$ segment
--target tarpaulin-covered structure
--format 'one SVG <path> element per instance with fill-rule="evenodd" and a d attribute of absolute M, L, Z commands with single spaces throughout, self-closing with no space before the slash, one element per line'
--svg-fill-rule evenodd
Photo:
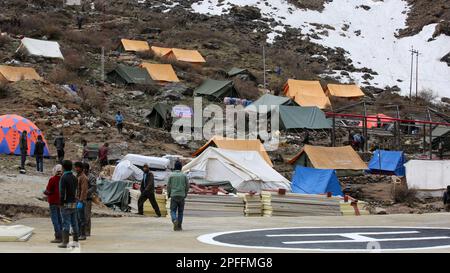
<path fill-rule="evenodd" d="M 381 114 L 371 115 L 367 116 L 367 128 L 377 128 L 378 126 L 378 120 L 380 120 L 381 126 L 379 127 L 383 127 L 385 124 L 392 123 L 392 117 L 390 117 L 386 115 L 379 113 Z M 363 121 L 360 121 L 358 125 L 359 127 L 363 127 Z"/>
<path fill-rule="evenodd" d="M 233 81 L 224 80 L 220 80 L 206 79 L 194 92 L 194 96 L 204 96 L 216 100 L 221 99 L 225 97 L 240 97 L 238 93 L 234 87 Z"/>
<path fill-rule="evenodd" d="M 283 90 L 283 94 L 293 99 L 301 106 L 315 106 L 321 109 L 331 108 L 331 104 L 329 99 L 324 92 L 321 85 L 319 81 L 310 81 L 289 79 L 284 86 Z"/>
<path fill-rule="evenodd" d="M 254 151 L 258 152 L 270 166 L 274 166 L 264 146 L 259 139 L 241 139 L 227 138 L 220 136 L 215 136 L 209 140 L 206 144 L 201 147 L 195 152 L 193 154 L 194 157 L 197 156 L 203 152 L 209 147 L 214 147 L 231 150 L 242 151 Z"/>
<path fill-rule="evenodd" d="M 273 169 L 264 159 L 259 152 L 253 151 L 239 151 L 209 147 L 197 157 L 183 167 L 183 172 L 188 173 L 191 177 L 204 178 L 205 180 L 213 182 L 218 181 L 220 182 L 227 181 L 231 183 L 233 187 L 240 191 L 248 192 L 249 191 L 261 192 L 263 190 L 272 190 L 285 189 L 290 192 L 290 182 L 284 177 Z"/>
<path fill-rule="evenodd" d="M 3 65 L 0 65 L 0 83 L 4 83 L 15 82 L 23 80 L 42 80 L 42 79 L 39 75 L 34 68 L 28 67 L 19 67 Z"/>
<path fill-rule="evenodd" d="M 170 117 L 170 115 L 172 111 L 172 107 L 169 105 L 165 103 L 158 103 L 153 106 L 153 107 L 150 113 L 146 116 L 147 120 L 149 126 L 156 128 L 163 128 Z"/>
<path fill-rule="evenodd" d="M 116 68 L 107 74 L 107 78 L 109 82 L 112 82 L 117 84 L 130 85 L 134 84 L 137 85 L 149 85 L 153 83 L 153 81 L 148 73 L 145 69 L 140 67 L 136 67 L 119 64 Z"/>
<path fill-rule="evenodd" d="M 289 161 L 289 164 L 320 169 L 330 169 L 337 170 L 338 175 L 341 176 L 359 174 L 368 169 L 367 165 L 355 151 L 351 146 L 335 147 L 314 146 L 310 145 L 305 145 L 301 151 Z"/>
<path fill-rule="evenodd" d="M 20 45 L 16 51 L 18 53 L 24 54 L 26 55 L 50 58 L 64 59 L 64 58 L 61 52 L 59 43 L 52 41 L 41 40 L 29 38 L 23 38 Z"/>
<path fill-rule="evenodd" d="M 180 81 L 175 72 L 171 64 L 159 64 L 147 63 L 145 62 L 141 64 L 141 66 L 146 69 L 153 81 L 160 83 L 174 82 L 178 82 Z"/>
<path fill-rule="evenodd" d="M 370 173 L 378 173 L 390 175 L 405 176 L 405 166 L 404 168 L 405 161 L 405 157 L 403 151 L 394 151 L 376 150 L 374 153 L 372 158 L 368 165 Z"/>
<path fill-rule="evenodd" d="M 450 160 L 410 160 L 405 164 L 406 170 L 406 178 L 407 184 L 409 189 L 415 189 L 419 191 L 421 195 L 426 195 L 436 197 L 441 197 L 447 186 L 450 185 L 449 177 L 450 177 Z"/>
<path fill-rule="evenodd" d="M 37 138 L 40 134 L 42 136 L 45 143 L 44 154 L 45 157 L 50 156 L 47 143 L 44 136 L 42 132 L 34 123 L 27 119 L 23 117 L 13 114 L 9 114 L 0 116 L 0 154 L 10 154 L 21 155 L 19 142 L 20 136 L 23 131 L 27 131 L 28 155 L 32 155 L 34 153 L 35 143 L 37 142 Z"/>
<path fill-rule="evenodd" d="M 326 117 L 324 112 L 317 107 L 309 107 L 289 106 L 285 106 L 283 105 L 278 108 L 279 109 L 280 129 L 284 130 L 297 129 L 331 129 L 331 125 L 329 121 Z"/>
<path fill-rule="evenodd" d="M 328 96 L 337 97 L 341 98 L 356 99 L 364 97 L 365 95 L 361 89 L 357 85 L 353 84 L 328 84 L 327 86 L 327 90 L 326 92 Z"/>
<path fill-rule="evenodd" d="M 150 169 L 157 170 L 165 170 L 169 168 L 170 164 L 170 160 L 166 158 L 155 157 L 136 154 L 128 154 L 121 160 L 126 160 L 131 162 L 134 165 L 142 167 L 146 164 L 148 165 Z"/>
<path fill-rule="evenodd" d="M 335 170 L 310 168 L 301 166 L 296 166 L 295 171 L 293 175 L 291 185 L 293 193 L 310 194 L 326 194 L 329 192 L 331 192 L 333 196 L 344 196 Z"/>
<path fill-rule="evenodd" d="M 233 77 L 237 77 L 235 76 L 241 75 L 245 76 L 245 77 L 250 80 L 254 80 L 257 78 L 247 69 L 240 68 L 234 67 L 227 72 L 227 76 L 232 78 Z"/>
<path fill-rule="evenodd" d="M 139 181 L 141 181 L 143 177 L 143 171 L 134 165 L 131 161 L 127 160 L 122 160 L 115 166 L 114 171 L 112 177 L 112 181 L 123 181 L 127 180 L 132 179 Z"/>
<path fill-rule="evenodd" d="M 150 49 L 150 47 L 147 41 L 135 40 L 125 39 L 121 39 L 120 43 L 119 50 L 123 52 L 142 52 L 149 51 Z"/>
<path fill-rule="evenodd" d="M 122 181 L 117 181 L 101 180 L 97 182 L 97 191 L 100 198 L 103 204 L 109 207 L 113 207 L 115 206 L 119 208 L 124 211 L 128 210 L 129 196 L 129 190 L 132 186 L 134 182 Z"/>
<path fill-rule="evenodd" d="M 298 106 L 298 104 L 294 101 L 288 97 L 278 96 L 277 96 L 270 94 L 264 94 L 259 98 L 255 101 L 246 107 L 245 110 L 247 112 L 256 112 L 263 113 L 272 111 L 272 105 L 274 107 L 273 108 L 278 107 L 283 105 L 286 106 Z"/>

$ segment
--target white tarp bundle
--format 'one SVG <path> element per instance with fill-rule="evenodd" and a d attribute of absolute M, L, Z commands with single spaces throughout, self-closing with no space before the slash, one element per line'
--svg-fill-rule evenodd
<path fill-rule="evenodd" d="M 131 161 L 127 160 L 122 160 L 115 168 L 112 177 L 112 181 L 123 181 L 127 180 L 131 178 L 139 181 L 142 180 L 143 176 L 143 171 L 134 165 L 133 165 Z"/>
<path fill-rule="evenodd" d="M 127 154 L 121 161 L 126 160 L 130 161 L 134 165 L 142 167 L 144 164 L 148 164 L 149 168 L 153 169 L 164 170 L 168 169 L 170 165 L 170 160 L 165 158 L 154 157 L 146 156 L 135 154 Z"/>
<path fill-rule="evenodd" d="M 413 188 L 420 191 L 424 191 L 428 192 L 431 196 L 440 196 L 446 188 L 450 183 L 449 176 L 450 178 L 450 160 L 410 160 L 405 164 L 406 170 L 406 177 L 408 188 Z"/>
<path fill-rule="evenodd" d="M 39 56 L 49 58 L 55 58 L 64 59 L 60 49 L 60 46 L 58 42 L 42 40 L 28 38 L 24 38 L 21 40 L 21 44 L 17 50 L 17 52 L 22 52 L 22 53 L 34 56 Z"/>
<path fill-rule="evenodd" d="M 277 190 L 281 188 L 290 191 L 290 182 L 271 167 L 257 151 L 238 151 L 209 147 L 202 153 L 198 157 L 194 159 L 183 168 L 183 172 L 197 176 L 203 174 L 203 178 L 209 181 L 216 182 L 228 181 L 239 191 L 254 191 L 259 192 L 262 190 Z"/>
<path fill-rule="evenodd" d="M 32 235 L 34 228 L 22 225 L 18 225 L 8 226 L 4 225 L 0 226 L 0 242 L 6 242 L 27 241 Z"/>

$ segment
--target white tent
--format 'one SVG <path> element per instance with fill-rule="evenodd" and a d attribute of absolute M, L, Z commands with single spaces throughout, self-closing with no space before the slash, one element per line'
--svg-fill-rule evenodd
<path fill-rule="evenodd" d="M 115 168 L 112 177 L 112 181 L 122 181 L 130 179 L 128 178 L 133 178 L 138 181 L 142 180 L 143 176 L 143 171 L 131 163 L 131 161 L 127 160 L 122 160 Z"/>
<path fill-rule="evenodd" d="M 423 194 L 437 197 L 442 195 L 447 186 L 450 185 L 450 180 L 448 179 L 450 176 L 450 160 L 410 160 L 405 164 L 406 170 L 406 177 L 408 188 L 412 189 L 413 188 L 419 191 L 420 194 L 425 195 Z"/>
<path fill-rule="evenodd" d="M 166 158 L 154 157 L 147 156 L 135 154 L 128 154 L 121 160 L 128 160 L 133 164 L 141 167 L 145 164 L 148 164 L 149 168 L 153 169 L 164 170 L 168 169 L 170 166 L 170 160 Z"/>
<path fill-rule="evenodd" d="M 20 52 L 21 53 L 33 56 L 38 56 L 48 58 L 55 58 L 64 59 L 64 58 L 61 52 L 59 43 L 52 41 L 40 40 L 28 38 L 23 38 L 19 47 L 16 52 Z"/>
<path fill-rule="evenodd" d="M 202 153 L 198 157 L 194 159 L 183 168 L 183 172 L 188 173 L 192 176 L 201 177 L 209 181 L 216 182 L 228 181 L 239 191 L 254 191 L 259 192 L 262 190 L 277 190 L 281 188 L 290 191 L 290 182 L 271 167 L 257 151 L 238 151 L 209 147 Z"/>

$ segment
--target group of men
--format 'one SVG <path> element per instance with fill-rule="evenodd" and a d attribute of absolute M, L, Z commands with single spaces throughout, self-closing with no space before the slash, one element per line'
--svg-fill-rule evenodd
<path fill-rule="evenodd" d="M 70 160 L 63 160 L 62 164 L 56 165 L 53 170 L 53 175 L 49 180 L 47 187 L 44 193 L 47 197 L 50 209 L 51 220 L 54 228 L 54 239 L 50 243 L 59 243 L 58 247 L 63 248 L 67 248 L 69 241 L 70 234 L 72 235 L 74 243 L 80 240 L 86 240 L 91 234 L 91 212 L 93 199 L 97 193 L 96 177 L 90 171 L 90 164 L 77 161 L 74 165 Z"/>
<path fill-rule="evenodd" d="M 42 173 L 43 171 L 43 163 L 45 147 L 45 143 L 42 136 L 38 135 L 34 150 L 33 155 L 36 159 L 36 165 L 37 171 Z M 20 134 L 19 142 L 19 146 L 21 154 L 21 163 L 20 168 L 22 173 L 25 169 L 25 165 L 29 149 L 28 142 L 28 132 L 23 130 L 21 136 Z"/>

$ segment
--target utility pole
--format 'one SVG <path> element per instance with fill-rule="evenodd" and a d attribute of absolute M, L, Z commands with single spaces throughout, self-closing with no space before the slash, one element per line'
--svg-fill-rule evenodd
<path fill-rule="evenodd" d="M 263 53 L 263 73 L 264 89 L 266 89 L 266 60 L 265 47 L 263 44 L 262 51 L 263 49 L 262 55 Z"/>
<path fill-rule="evenodd" d="M 101 81 L 105 82 L 105 49 L 103 46 L 101 49 Z"/>
<path fill-rule="evenodd" d="M 418 91 L 418 61 L 419 55 L 420 55 L 418 50 L 415 51 L 416 57 L 416 91 L 415 89 L 416 93 L 416 99 L 417 101 Z"/>
<path fill-rule="evenodd" d="M 410 81 L 410 89 L 409 96 L 411 102 L 412 97 L 412 93 L 413 71 L 413 66 L 414 50 L 413 46 L 411 46 L 411 50 L 409 50 L 411 53 L 411 64 Z"/>

